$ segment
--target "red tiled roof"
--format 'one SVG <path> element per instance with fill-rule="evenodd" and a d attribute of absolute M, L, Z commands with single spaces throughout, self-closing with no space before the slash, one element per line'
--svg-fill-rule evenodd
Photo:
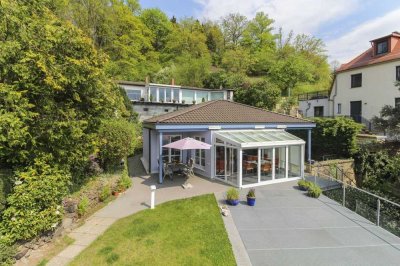
<path fill-rule="evenodd" d="M 400 40 L 398 40 L 396 44 L 393 48 L 391 52 L 386 53 L 382 55 L 374 55 L 374 50 L 373 46 L 349 62 L 340 66 L 336 71 L 336 73 L 345 71 L 357 68 L 371 65 L 385 62 L 400 59 Z M 400 34 L 398 32 L 394 32 L 387 36 L 370 41 L 373 42 L 387 38 L 399 38 Z"/>
<path fill-rule="evenodd" d="M 244 123 L 248 124 L 250 123 L 261 124 L 272 123 L 291 124 L 312 123 L 311 121 L 269 111 L 235 102 L 224 100 L 216 100 L 199 104 L 173 112 L 153 117 L 144 121 L 144 123 L 175 124 L 225 124 Z"/>

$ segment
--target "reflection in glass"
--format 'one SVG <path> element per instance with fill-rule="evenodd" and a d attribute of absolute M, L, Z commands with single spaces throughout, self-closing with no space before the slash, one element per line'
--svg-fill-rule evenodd
<path fill-rule="evenodd" d="M 297 146 L 290 146 L 288 147 L 289 151 L 288 155 L 289 159 L 288 165 L 289 167 L 288 176 L 291 177 L 301 177 L 301 146 L 299 145 L 295 145 Z"/>
<path fill-rule="evenodd" d="M 275 179 L 285 178 L 286 176 L 286 147 L 279 147 L 275 148 Z"/>
<path fill-rule="evenodd" d="M 272 180 L 272 176 L 273 158 L 273 149 L 271 148 L 269 149 L 261 149 L 261 179 L 260 177 L 261 182 L 264 181 Z"/>
<path fill-rule="evenodd" d="M 258 183 L 258 149 L 245 149 L 247 150 L 243 150 L 242 161 L 242 185 L 244 185 Z"/>

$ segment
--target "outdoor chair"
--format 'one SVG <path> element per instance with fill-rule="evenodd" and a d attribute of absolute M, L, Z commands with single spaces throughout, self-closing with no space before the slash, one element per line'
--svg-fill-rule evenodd
<path fill-rule="evenodd" d="M 252 172 L 254 169 L 254 165 L 251 163 L 244 161 L 243 164 L 243 169 L 247 175 L 248 172 Z"/>
<path fill-rule="evenodd" d="M 172 181 L 173 179 L 173 171 L 171 167 L 171 166 L 166 163 L 163 163 L 163 171 L 164 174 L 163 177 L 164 180 L 166 176 L 169 176 Z"/>
<path fill-rule="evenodd" d="M 261 172 L 263 173 L 267 173 L 271 172 L 271 170 L 272 168 L 270 163 L 265 163 L 261 165 Z"/>
<path fill-rule="evenodd" d="M 189 176 L 193 176 L 194 174 L 193 167 L 194 169 L 194 162 L 192 158 L 191 157 L 188 161 L 188 162 L 187 166 L 185 170 L 185 174 L 189 177 Z"/>

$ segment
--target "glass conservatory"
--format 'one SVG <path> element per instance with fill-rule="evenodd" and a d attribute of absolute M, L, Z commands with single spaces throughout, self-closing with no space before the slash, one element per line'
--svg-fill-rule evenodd
<path fill-rule="evenodd" d="M 218 131 L 214 132 L 213 136 L 214 152 L 214 160 L 215 164 L 214 171 L 214 177 L 236 186 L 243 188 L 266 184 L 286 181 L 303 177 L 304 173 L 304 152 L 305 141 L 283 130 L 252 130 Z"/>

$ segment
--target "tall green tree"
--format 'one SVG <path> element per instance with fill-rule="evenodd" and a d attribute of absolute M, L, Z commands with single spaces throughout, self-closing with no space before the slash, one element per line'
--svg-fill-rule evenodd
<path fill-rule="evenodd" d="M 246 104 L 265 109 L 269 110 L 273 110 L 278 102 L 280 98 L 280 92 L 279 88 L 268 80 L 264 80 L 255 83 L 251 85 L 247 89 L 246 87 L 242 87 L 236 90 L 235 91 L 235 101 Z"/>
<path fill-rule="evenodd" d="M 141 12 L 140 17 L 143 22 L 152 33 L 151 37 L 153 46 L 156 51 L 161 52 L 165 47 L 168 37 L 172 30 L 172 24 L 169 20 L 165 13 L 160 10 L 161 9 L 154 8 L 150 9 L 145 9 Z"/>
<path fill-rule="evenodd" d="M 95 151 L 95 137 L 99 122 L 102 117 L 120 117 L 129 115 L 123 103 L 123 99 L 119 91 L 108 79 L 104 72 L 104 68 L 107 63 L 107 58 L 103 53 L 95 50 L 90 39 L 84 36 L 82 32 L 70 23 L 61 21 L 46 7 L 46 1 L 36 1 L 27 3 L 23 1 L 5 1 L 0 11 L 4 22 L 0 24 L 0 85 L 3 95 L 19 104 L 13 106 L 8 102 L 1 101 L 6 108 L 10 110 L 15 120 L 10 123 L 20 128 L 18 135 L 29 136 L 27 143 L 20 145 L 17 141 L 13 148 L 13 152 L 26 155 L 5 159 L 8 161 L 12 160 L 15 165 L 27 165 L 35 158 L 46 155 L 49 160 L 75 173 L 81 170 L 86 162 L 89 154 Z M 8 112 L 1 117 L 10 116 Z M 18 139 L 22 138 L 14 135 Z"/>
<path fill-rule="evenodd" d="M 244 16 L 238 13 L 231 13 L 222 18 L 221 27 L 222 27 L 222 31 L 224 35 L 225 45 L 229 47 L 235 47 L 239 45 L 243 37 L 243 35 L 247 26 L 248 22 L 247 18 Z"/>

